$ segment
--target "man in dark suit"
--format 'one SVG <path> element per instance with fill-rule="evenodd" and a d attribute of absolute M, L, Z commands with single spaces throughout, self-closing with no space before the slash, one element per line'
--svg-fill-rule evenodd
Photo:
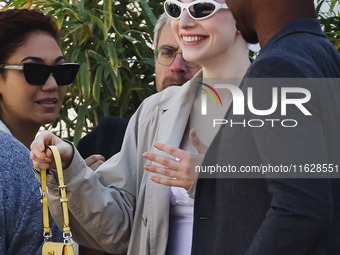
<path fill-rule="evenodd" d="M 273 255 L 314 254 L 340 254 L 340 179 L 327 177 L 339 177 L 340 153 L 340 79 L 324 79 L 328 78 L 340 78 L 340 54 L 324 35 L 315 16 L 313 0 L 225 0 L 236 20 L 238 28 L 248 42 L 253 43 L 259 41 L 262 49 L 257 58 L 249 68 L 241 85 L 244 96 L 249 96 L 249 87 L 254 89 L 253 104 L 256 109 L 268 109 L 272 104 L 272 90 L 276 87 L 280 93 L 284 87 L 302 87 L 311 94 L 311 98 L 301 93 L 291 93 L 288 97 L 294 100 L 306 99 L 302 105 L 289 105 L 285 116 L 282 111 L 284 100 L 280 100 L 276 111 L 269 116 L 257 116 L 252 109 L 246 109 L 242 116 L 233 113 L 235 105 L 229 109 L 224 119 L 230 122 L 246 124 L 228 125 L 222 126 L 208 149 L 202 167 L 213 166 L 234 166 L 239 171 L 242 167 L 261 166 L 290 166 L 296 168 L 302 178 L 287 174 L 262 178 L 241 174 L 223 173 L 214 178 L 209 179 L 201 172 L 196 189 L 192 254 Z M 312 163 L 318 166 L 326 165 L 325 172 L 313 179 L 309 170 Z M 266 123 L 260 127 L 252 127 L 248 122 L 255 119 L 264 121 L 268 119 L 280 119 L 280 122 Z M 281 122 L 283 118 L 296 120 L 295 127 L 285 127 Z M 257 78 L 273 78 L 272 82 L 263 80 L 259 83 Z M 294 79 L 289 81 L 281 78 L 305 78 L 301 80 Z"/>

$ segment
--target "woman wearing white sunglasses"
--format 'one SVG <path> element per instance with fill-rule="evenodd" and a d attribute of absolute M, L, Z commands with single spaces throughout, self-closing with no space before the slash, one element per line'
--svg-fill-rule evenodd
<path fill-rule="evenodd" d="M 183 53 L 183 57 L 188 61 L 195 62 L 202 66 L 202 70 L 193 78 L 192 82 L 182 86 L 175 93 L 196 93 L 195 98 L 187 103 L 185 107 L 192 108 L 187 128 L 183 133 L 180 149 L 164 144 L 158 144 L 156 148 L 168 154 L 148 153 L 144 156 L 149 160 L 156 162 L 162 165 L 149 164 L 145 165 L 146 170 L 172 178 L 165 178 L 158 176 L 150 177 L 155 183 L 171 186 L 169 235 L 168 242 L 167 254 L 190 254 L 193 218 L 193 200 L 187 193 L 194 197 L 194 175 L 190 173 L 190 155 L 188 151 L 189 145 L 189 137 L 188 130 L 194 128 L 197 135 L 204 144 L 209 145 L 220 126 L 212 128 L 213 119 L 223 118 L 231 102 L 230 94 L 226 93 L 226 89 L 215 89 L 221 98 L 222 106 L 217 107 L 208 99 L 208 109 L 213 109 L 205 116 L 201 116 L 201 98 L 206 92 L 196 80 L 202 81 L 206 84 L 214 85 L 221 82 L 223 77 L 225 82 L 229 78 L 236 79 L 237 84 L 244 75 L 250 63 L 248 55 L 248 46 L 237 29 L 235 20 L 223 0 L 207 0 L 185 1 L 169 0 L 164 3 L 165 12 L 172 18 L 171 27 Z M 201 160 L 206 149 L 200 144 L 197 151 L 191 148 L 190 151 L 201 153 Z M 191 154 L 191 170 L 196 165 L 200 165 L 200 161 L 194 162 L 193 157 L 197 159 L 197 155 Z M 168 160 L 168 156 L 180 160 L 174 164 L 171 160 Z"/>
<path fill-rule="evenodd" d="M 186 60 L 196 62 L 202 65 L 202 70 L 196 77 L 200 82 L 187 83 L 180 87 L 171 87 L 146 99 L 131 119 L 126 131 L 121 151 L 103 164 L 94 172 L 86 166 L 76 149 L 49 133 L 42 133 L 31 145 L 31 156 L 36 168 L 53 168 L 54 164 L 49 151 L 45 151 L 45 145 L 54 144 L 59 148 L 65 169 L 64 179 L 67 184 L 73 234 L 75 240 L 84 245 L 114 253 L 122 253 L 127 251 L 127 255 L 156 255 L 169 254 L 183 255 L 190 254 L 193 205 L 193 200 L 187 195 L 187 191 L 192 185 L 194 178 L 189 175 L 190 156 L 189 130 L 194 127 L 198 135 L 194 131 L 190 131 L 190 139 L 201 154 L 195 154 L 200 161 L 206 148 L 199 142 L 198 136 L 208 145 L 217 130 L 210 130 L 201 125 L 201 97 L 205 92 L 199 88 L 205 89 L 212 85 L 210 78 L 242 78 L 250 63 L 247 45 L 236 28 L 232 14 L 222 2 L 208 0 L 186 1 L 181 2 L 172 0 L 165 3 L 166 12 L 173 18 L 171 25 Z M 223 106 L 212 108 L 214 104 L 207 100 L 207 107 L 214 110 L 212 114 L 209 113 L 203 121 L 208 123 L 215 116 L 223 117 L 231 101 L 230 94 L 218 90 Z M 51 196 L 58 196 L 53 187 L 56 182 L 52 174 L 48 179 Z M 52 212 L 53 216 L 58 223 L 62 219 L 56 203 Z M 151 172 L 157 172 L 174 178 L 166 179 Z M 178 186 L 182 188 L 172 189 L 168 186 Z M 162 163 L 163 167 L 155 163 Z M 200 86 L 202 82 L 206 85 Z"/>

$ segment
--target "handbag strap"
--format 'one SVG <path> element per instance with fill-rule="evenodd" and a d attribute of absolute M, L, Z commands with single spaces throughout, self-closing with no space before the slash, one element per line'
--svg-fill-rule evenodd
<path fill-rule="evenodd" d="M 41 203 L 43 204 L 42 209 L 43 207 L 43 219 L 44 233 L 43 233 L 45 240 L 47 240 L 51 238 L 52 236 L 49 225 L 48 203 L 48 193 L 46 183 L 46 169 L 41 169 L 41 190 L 42 196 Z"/>
<path fill-rule="evenodd" d="M 67 187 L 64 183 L 62 166 L 61 159 L 59 151 L 56 146 L 48 146 L 52 153 L 54 157 L 55 162 L 57 171 L 59 185 L 59 189 L 60 201 L 62 206 L 64 222 L 63 229 L 64 234 L 63 235 L 66 243 L 72 242 L 72 235 L 70 230 L 68 209 L 67 202 L 68 201 L 67 196 Z M 41 183 L 42 199 L 41 201 L 43 205 L 43 216 L 44 234 L 45 242 L 52 237 L 52 233 L 51 233 L 49 225 L 48 202 L 48 190 L 46 186 L 46 169 L 41 169 Z"/>

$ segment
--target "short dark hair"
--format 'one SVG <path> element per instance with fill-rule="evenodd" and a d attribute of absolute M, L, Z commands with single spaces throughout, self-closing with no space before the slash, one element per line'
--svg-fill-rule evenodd
<path fill-rule="evenodd" d="M 41 31 L 45 32 L 53 37 L 60 46 L 60 39 L 59 30 L 56 24 L 51 17 L 46 15 L 40 11 L 35 9 L 27 10 L 29 9 L 11 9 L 4 11 L 0 11 L 0 64 L 5 64 L 10 57 L 20 46 L 24 44 L 28 36 L 32 33 L 37 31 Z M 4 69 L 0 69 L 0 74 L 3 74 Z"/>

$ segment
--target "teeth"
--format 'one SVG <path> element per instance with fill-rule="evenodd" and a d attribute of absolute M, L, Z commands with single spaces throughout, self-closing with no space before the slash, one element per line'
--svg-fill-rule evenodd
<path fill-rule="evenodd" d="M 183 36 L 183 40 L 189 42 L 191 42 L 203 40 L 204 37 L 202 36 Z"/>

